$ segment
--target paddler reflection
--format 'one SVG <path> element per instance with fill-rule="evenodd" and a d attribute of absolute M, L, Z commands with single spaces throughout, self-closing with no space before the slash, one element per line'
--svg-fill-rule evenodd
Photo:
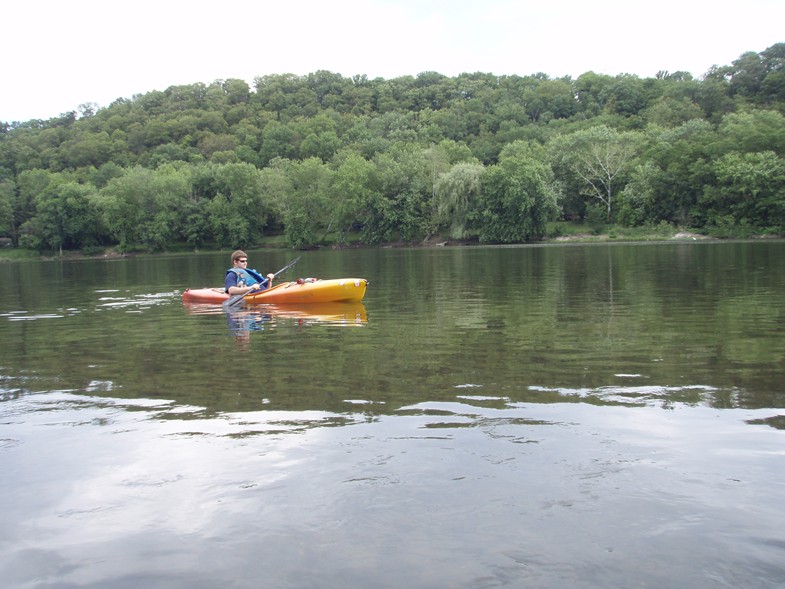
<path fill-rule="evenodd" d="M 365 326 L 369 320 L 363 303 L 320 303 L 318 304 L 274 305 L 273 304 L 236 308 L 225 309 L 229 329 L 239 343 L 246 345 L 250 340 L 251 333 L 255 331 L 264 331 L 266 327 L 275 327 L 288 324 L 299 327 L 318 324 L 346 327 L 351 326 Z"/>
<path fill-rule="evenodd" d="M 230 333 L 234 335 L 237 339 L 247 341 L 251 332 L 264 330 L 264 326 L 272 320 L 271 315 L 258 309 L 245 309 L 247 308 L 235 309 L 229 308 L 226 312 L 227 323 Z"/>

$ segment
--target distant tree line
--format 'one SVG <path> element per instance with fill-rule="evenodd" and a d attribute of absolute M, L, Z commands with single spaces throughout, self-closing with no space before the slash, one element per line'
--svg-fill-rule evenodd
<path fill-rule="evenodd" d="M 318 71 L 305 76 L 271 75 L 256 78 L 253 89 L 237 78 L 175 87 L 118 100 L 103 109 L 89 103 L 52 120 L 0 123 L 0 236 L 18 246 L 47 250 L 117 246 L 121 249 L 163 250 L 178 244 L 227 247 L 252 246 L 269 234 L 284 234 L 289 245 L 302 248 L 357 237 L 367 245 L 392 240 L 416 241 L 432 235 L 494 243 L 515 243 L 542 238 L 548 221 L 563 219 L 634 226 L 668 224 L 730 235 L 785 232 L 785 42 L 758 53 L 748 51 L 728 66 L 714 67 L 699 80 L 684 72 L 660 72 L 653 78 L 587 72 L 576 79 L 467 73 L 451 78 L 432 71 L 388 80 Z"/>

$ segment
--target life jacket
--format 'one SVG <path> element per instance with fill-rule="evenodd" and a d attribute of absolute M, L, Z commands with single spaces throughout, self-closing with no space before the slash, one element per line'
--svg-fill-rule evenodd
<path fill-rule="evenodd" d="M 257 283 L 262 283 L 265 279 L 254 269 L 233 268 L 228 269 L 226 273 L 232 272 L 237 275 L 237 287 L 243 287 L 250 286 Z M 270 286 L 268 284 L 263 287 L 263 290 Z"/>

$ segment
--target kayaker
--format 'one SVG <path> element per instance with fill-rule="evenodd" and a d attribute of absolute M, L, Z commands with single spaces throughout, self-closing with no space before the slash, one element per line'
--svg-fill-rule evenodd
<path fill-rule="evenodd" d="M 240 295 L 257 290 L 263 290 L 269 288 L 272 284 L 274 274 L 269 274 L 265 277 L 270 280 L 263 285 L 264 279 L 256 270 L 247 267 L 248 261 L 248 256 L 243 250 L 235 250 L 231 256 L 232 268 L 227 270 L 225 278 L 225 291 L 231 295 Z"/>

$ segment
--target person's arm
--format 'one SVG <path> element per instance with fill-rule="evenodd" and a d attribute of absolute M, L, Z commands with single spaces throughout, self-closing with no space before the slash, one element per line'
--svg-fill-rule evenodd
<path fill-rule="evenodd" d="M 225 279 L 225 291 L 230 295 L 242 295 L 259 288 L 258 283 L 247 287 L 237 286 L 237 282 L 238 278 L 236 273 L 232 272 L 228 272 Z"/>
<path fill-rule="evenodd" d="M 225 278 L 225 292 L 231 294 L 230 291 L 231 288 L 236 287 L 237 281 L 237 275 L 233 272 L 227 271 Z"/>
<path fill-rule="evenodd" d="M 253 284 L 253 285 L 245 287 L 236 286 L 232 286 L 227 289 L 228 294 L 233 295 L 240 295 L 248 293 L 255 290 L 259 290 L 262 286 L 258 283 Z"/>

